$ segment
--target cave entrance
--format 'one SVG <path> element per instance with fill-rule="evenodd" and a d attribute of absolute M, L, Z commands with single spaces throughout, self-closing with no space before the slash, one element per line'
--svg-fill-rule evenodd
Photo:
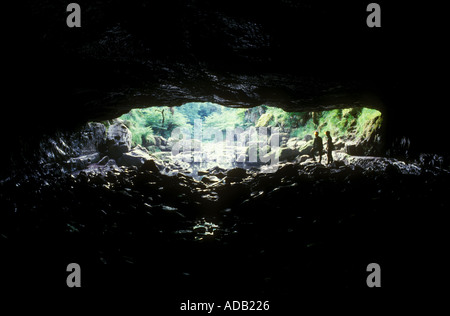
<path fill-rule="evenodd" d="M 337 161 L 345 155 L 364 155 L 375 154 L 381 145 L 381 137 L 380 128 L 382 120 L 380 111 L 367 108 L 346 108 L 315 112 L 286 112 L 280 108 L 263 105 L 250 108 L 234 108 L 206 102 L 190 102 L 177 107 L 154 107 L 134 109 L 116 119 L 105 122 L 107 129 L 117 123 L 125 125 L 130 131 L 132 136 L 132 147 L 146 152 L 162 165 L 163 172 L 169 175 L 180 173 L 199 178 L 213 170 L 226 170 L 238 167 L 255 171 L 268 172 L 275 170 L 280 162 L 293 161 L 301 162 L 306 161 L 311 150 L 315 130 L 322 138 L 326 149 L 326 131 L 330 132 L 334 145 L 334 156 Z"/>

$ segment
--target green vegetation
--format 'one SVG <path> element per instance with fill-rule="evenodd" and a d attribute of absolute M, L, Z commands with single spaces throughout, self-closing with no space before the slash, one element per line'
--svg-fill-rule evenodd
<path fill-rule="evenodd" d="M 173 108 L 178 112 L 185 116 L 189 123 L 192 127 L 194 125 L 194 121 L 200 119 L 203 121 L 212 114 L 217 113 L 221 113 L 224 107 L 220 105 L 208 102 L 200 103 L 202 102 L 190 102 L 192 103 L 187 103 L 179 107 Z"/>
<path fill-rule="evenodd" d="M 378 128 L 381 124 L 381 113 L 375 109 L 361 108 L 337 109 L 328 111 L 312 112 L 286 112 L 278 108 L 266 107 L 266 111 L 257 122 L 256 126 L 265 126 L 280 127 L 284 132 L 288 132 L 291 137 L 298 137 L 302 138 L 306 135 L 311 135 L 316 131 L 323 135 L 326 131 L 330 131 L 331 135 L 338 138 L 353 135 L 357 137 L 367 138 L 374 128 Z"/>
<path fill-rule="evenodd" d="M 228 127 L 229 128 L 233 129 L 237 127 L 244 127 L 245 123 L 244 117 L 246 109 L 237 109 L 221 107 L 223 108 L 221 110 L 213 113 L 205 119 L 204 123 L 204 127 L 215 128 L 225 131 Z"/>
<path fill-rule="evenodd" d="M 121 116 L 120 118 L 128 127 L 132 133 L 132 139 L 135 144 L 140 144 L 146 146 L 155 144 L 154 135 L 159 135 L 166 138 L 169 137 L 173 129 L 177 127 L 188 125 L 187 119 L 183 114 L 173 108 L 165 107 L 150 107 L 152 108 L 134 109 L 128 113 Z"/>
<path fill-rule="evenodd" d="M 329 111 L 311 112 L 286 112 L 279 108 L 263 106 L 246 109 L 238 109 L 230 108 L 211 103 L 202 103 L 192 102 L 179 107 L 156 107 L 141 109 L 134 109 L 120 117 L 132 132 L 134 145 L 139 144 L 147 147 L 155 144 L 154 136 L 161 136 L 169 138 L 173 129 L 177 127 L 183 127 L 192 128 L 195 120 L 202 120 L 204 128 L 216 128 L 224 131 L 228 128 L 240 127 L 246 130 L 249 126 L 262 127 L 278 127 L 283 132 L 288 133 L 292 137 L 298 137 L 302 138 L 306 135 L 311 135 L 317 130 L 322 136 L 328 129 L 334 138 L 348 137 L 349 135 L 362 138 L 370 137 L 371 132 L 382 124 L 381 113 L 376 110 L 365 108 L 359 108 L 337 109 Z"/>
<path fill-rule="evenodd" d="M 379 129 L 382 121 L 380 113 L 378 111 L 365 108 L 363 108 L 360 114 L 357 119 L 356 130 L 357 134 L 360 135 L 365 138 L 369 138 L 371 133 L 374 129 Z"/>

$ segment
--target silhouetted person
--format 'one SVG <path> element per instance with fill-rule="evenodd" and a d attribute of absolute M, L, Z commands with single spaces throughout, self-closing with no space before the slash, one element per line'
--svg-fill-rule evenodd
<path fill-rule="evenodd" d="M 329 164 L 333 162 L 332 152 L 334 148 L 334 144 L 333 143 L 332 138 L 329 131 L 326 131 L 327 141 L 327 163 Z"/>
<path fill-rule="evenodd" d="M 313 147 L 311 151 L 311 156 L 315 162 L 315 153 L 318 152 L 319 154 L 319 163 L 321 163 L 323 147 L 323 142 L 321 137 L 319 135 L 318 137 L 318 132 L 315 132 L 315 136 L 313 144 Z"/>

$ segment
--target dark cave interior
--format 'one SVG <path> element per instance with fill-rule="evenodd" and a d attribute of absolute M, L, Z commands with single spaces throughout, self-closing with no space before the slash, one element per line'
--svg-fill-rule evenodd
<path fill-rule="evenodd" d="M 421 8 L 424 23 L 414 24 L 407 19 L 418 14 L 418 8 L 379 1 L 383 9 L 383 28 L 370 30 L 365 24 L 366 4 L 354 1 L 245 1 L 194 1 L 107 1 L 78 1 L 82 9 L 82 28 L 66 28 L 65 1 L 23 1 L 11 10 L 7 22 L 14 26 L 6 36 L 8 66 L 2 76 L 9 78 L 6 88 L 8 115 L 2 124 L 8 135 L 2 157 L 0 208 L 0 242 L 4 256 L 1 273 L 7 285 L 65 287 L 65 265 L 77 261 L 83 269 L 83 288 L 145 289 L 166 297 L 224 296 L 291 297 L 303 290 L 320 289 L 365 288 L 366 266 L 372 261 L 386 267 L 383 286 L 403 289 L 412 284 L 429 284 L 446 266 L 440 251 L 447 237 L 444 218 L 449 206 L 449 151 L 444 139 L 447 132 L 444 102 L 438 92 L 445 91 L 436 71 L 444 68 L 443 58 L 449 50 L 442 47 L 440 18 L 431 18 L 432 10 Z M 135 108 L 158 106 L 176 107 L 189 102 L 211 102 L 235 108 L 251 108 L 264 104 L 291 112 L 321 111 L 351 107 L 371 107 L 383 112 L 383 147 L 379 157 L 363 157 L 329 166 L 313 163 L 283 162 L 275 173 L 261 174 L 242 169 L 210 170 L 208 176 L 221 182 L 198 181 L 181 173 L 174 176 L 163 174 L 153 160 L 97 174 L 60 172 L 57 159 L 51 170 L 42 168 L 43 153 L 90 122 L 115 119 Z M 27 271 L 27 264 L 38 259 L 39 275 L 34 275 L 35 284 L 27 283 L 33 274 Z M 412 262 L 426 270 L 410 280 L 413 268 L 404 266 Z M 401 168 L 406 164 L 416 164 L 417 170 Z M 439 157 L 441 165 L 433 164 L 433 157 Z"/>

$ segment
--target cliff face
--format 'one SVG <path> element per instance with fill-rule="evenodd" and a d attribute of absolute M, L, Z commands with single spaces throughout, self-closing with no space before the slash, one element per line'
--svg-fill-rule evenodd
<path fill-rule="evenodd" d="M 382 3 L 382 27 L 378 29 L 367 28 L 365 21 L 368 14 L 364 3 L 315 1 L 272 1 L 263 4 L 258 1 L 201 1 L 166 1 L 156 4 L 152 1 L 142 1 L 138 4 L 114 0 L 98 2 L 80 1 L 82 28 L 66 27 L 66 1 L 49 1 L 38 4 L 25 0 L 16 8 L 7 8 L 8 16 L 4 21 L 10 26 L 5 38 L 6 68 L 4 75 L 7 79 L 4 95 L 10 99 L 5 106 L 8 110 L 7 128 L 18 130 L 10 141 L 13 147 L 21 136 L 28 143 L 31 130 L 35 136 L 57 129 L 79 126 L 90 120 L 111 119 L 136 107 L 163 105 L 177 106 L 190 101 L 210 101 L 229 106 L 246 107 L 266 104 L 298 111 L 320 110 L 340 107 L 363 106 L 379 109 L 384 112 L 389 146 L 399 146 L 406 137 L 418 151 L 443 151 L 435 142 L 423 138 L 423 131 L 416 128 L 419 123 L 423 129 L 444 132 L 444 118 L 437 116 L 432 120 L 424 120 L 419 109 L 432 106 L 437 112 L 444 106 L 435 93 L 440 90 L 434 71 L 442 68 L 439 58 L 446 55 L 439 39 L 438 19 L 431 19 L 428 10 Z M 409 18 L 420 13 L 422 24 L 415 24 Z"/>

